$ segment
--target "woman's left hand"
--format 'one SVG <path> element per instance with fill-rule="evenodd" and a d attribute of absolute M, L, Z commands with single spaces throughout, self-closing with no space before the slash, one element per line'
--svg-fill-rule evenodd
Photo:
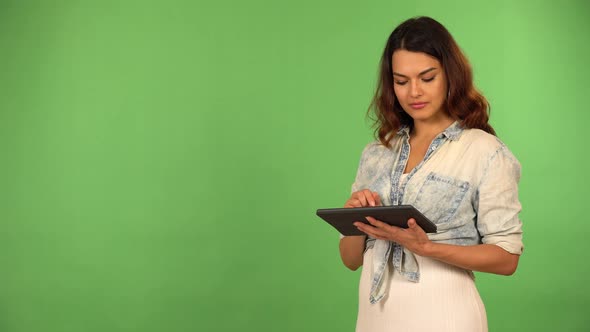
<path fill-rule="evenodd" d="M 432 243 L 421 227 L 417 225 L 416 221 L 412 218 L 408 220 L 408 228 L 406 229 L 390 225 L 371 217 L 365 217 L 370 224 L 366 224 L 361 222 L 355 222 L 354 225 L 360 230 L 373 238 L 396 242 L 409 250 L 421 256 L 428 256 L 428 249 Z"/>

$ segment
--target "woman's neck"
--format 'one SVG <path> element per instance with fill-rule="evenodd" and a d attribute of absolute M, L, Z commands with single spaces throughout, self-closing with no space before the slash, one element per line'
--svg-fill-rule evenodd
<path fill-rule="evenodd" d="M 414 121 L 413 127 L 410 134 L 410 137 L 417 140 L 428 140 L 430 141 L 450 126 L 455 120 L 450 117 L 444 117 L 446 118 L 435 121 L 425 122 L 418 121 Z"/>

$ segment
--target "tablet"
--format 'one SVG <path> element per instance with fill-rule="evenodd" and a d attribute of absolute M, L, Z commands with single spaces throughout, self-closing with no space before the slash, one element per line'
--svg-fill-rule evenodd
<path fill-rule="evenodd" d="M 357 221 L 369 224 L 365 217 L 370 216 L 376 219 L 387 223 L 391 225 L 403 228 L 408 228 L 407 223 L 408 219 L 414 218 L 419 226 L 427 233 L 436 233 L 437 226 L 411 205 L 399 205 L 395 206 L 385 206 L 371 207 L 349 208 L 317 209 L 316 214 L 335 228 L 343 235 L 347 236 L 356 235 L 366 235 L 352 224 Z"/>

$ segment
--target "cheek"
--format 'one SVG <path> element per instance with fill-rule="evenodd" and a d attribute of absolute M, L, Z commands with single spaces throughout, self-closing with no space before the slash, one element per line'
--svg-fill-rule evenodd
<path fill-rule="evenodd" d="M 396 97 L 400 102 L 403 98 L 403 89 L 402 89 L 398 86 L 394 86 L 394 92 Z"/>
<path fill-rule="evenodd" d="M 444 80 L 440 82 L 439 87 L 440 93 L 443 98 L 446 98 L 447 92 L 447 84 Z"/>
<path fill-rule="evenodd" d="M 438 99 L 444 100 L 446 97 L 446 84 L 442 83 L 440 83 L 435 86 L 433 86 L 432 92 L 436 97 Z"/>

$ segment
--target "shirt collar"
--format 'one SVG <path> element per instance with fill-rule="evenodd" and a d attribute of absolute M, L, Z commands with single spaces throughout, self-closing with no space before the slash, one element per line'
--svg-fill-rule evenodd
<path fill-rule="evenodd" d="M 458 139 L 461 134 L 463 130 L 463 129 L 460 124 L 459 121 L 455 121 L 448 127 L 438 136 L 436 137 L 440 137 L 443 136 L 453 141 Z M 409 136 L 410 128 L 408 125 L 404 125 L 398 130 L 397 135 L 402 135 Z"/>

